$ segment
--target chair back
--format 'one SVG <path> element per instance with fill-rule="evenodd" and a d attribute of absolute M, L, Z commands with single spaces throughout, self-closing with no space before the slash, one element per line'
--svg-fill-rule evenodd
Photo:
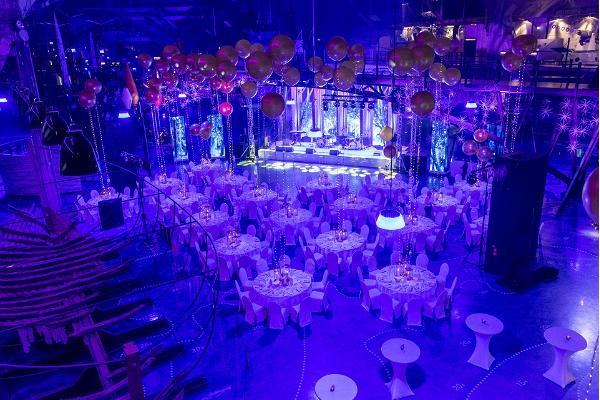
<path fill-rule="evenodd" d="M 416 298 L 407 302 L 406 315 L 406 324 L 409 326 L 422 326 L 422 316 L 423 300 L 420 298 Z"/>
<path fill-rule="evenodd" d="M 285 254 L 281 256 L 278 261 L 280 267 L 286 265 L 291 266 L 291 259 L 287 254 L 286 256 Z"/>
<path fill-rule="evenodd" d="M 227 203 L 224 202 L 220 205 L 219 209 L 222 213 L 223 212 L 229 213 L 229 208 Z"/>
<path fill-rule="evenodd" d="M 300 304 L 300 309 L 297 322 L 300 327 L 304 327 L 312 323 L 311 298 L 309 297 L 304 298 Z"/>
<path fill-rule="evenodd" d="M 454 224 L 454 223 L 456 219 L 456 213 L 457 209 L 456 205 L 452 205 L 448 207 L 446 211 L 446 220 L 447 224 Z"/>
<path fill-rule="evenodd" d="M 429 260 L 426 254 L 422 253 L 416 257 L 416 266 L 427 269 L 429 262 Z"/>
<path fill-rule="evenodd" d="M 220 257 L 218 257 L 218 261 L 219 279 L 222 281 L 226 281 L 230 280 L 231 276 L 231 273 L 229 268 L 229 264 L 224 258 Z"/>
<path fill-rule="evenodd" d="M 379 319 L 390 323 L 394 323 L 394 318 L 393 301 L 392 297 L 388 294 L 382 293 L 380 297 L 380 307 L 381 307 Z"/>
<path fill-rule="evenodd" d="M 331 230 L 330 225 L 328 222 L 322 222 L 320 228 L 320 232 L 323 233 L 329 232 Z"/>
<path fill-rule="evenodd" d="M 339 268 L 338 257 L 336 253 L 331 252 L 327 254 L 326 262 L 327 264 L 327 271 L 334 276 L 338 276 L 339 274 Z"/>
<path fill-rule="evenodd" d="M 303 236 L 306 244 L 309 245 L 313 245 L 314 243 L 314 239 L 311 234 L 307 227 L 303 227 L 302 230 Z"/>
<path fill-rule="evenodd" d="M 296 244 L 296 236 L 294 227 L 291 225 L 287 224 L 284 229 L 285 237 L 285 245 L 290 246 L 295 246 Z"/>
<path fill-rule="evenodd" d="M 248 215 L 248 219 L 253 220 L 258 220 L 257 206 L 256 203 L 251 201 L 252 202 L 248 202 L 246 208 Z"/>
<path fill-rule="evenodd" d="M 393 251 L 391 254 L 390 260 L 391 264 L 397 264 L 400 260 L 402 255 L 400 251 Z"/>
<path fill-rule="evenodd" d="M 354 267 L 360 283 L 362 284 L 364 283 L 364 279 L 363 274 L 362 267 L 360 266 L 355 267 L 353 266 Z"/>
<path fill-rule="evenodd" d="M 242 286 L 245 286 L 248 282 L 249 281 L 246 269 L 245 267 L 240 267 L 238 271 L 238 275 L 241 283 L 242 283 Z M 242 260 L 240 257 L 240 265 Z"/>
<path fill-rule="evenodd" d="M 453 281 L 450 288 L 447 290 L 448 296 L 449 297 L 451 297 L 452 296 L 454 291 L 456 287 L 457 281 L 457 277 L 454 277 Z"/>
<path fill-rule="evenodd" d="M 323 195 L 322 191 L 319 189 L 315 189 L 313 192 L 312 199 L 314 203 L 318 206 L 322 206 L 324 202 Z"/>
<path fill-rule="evenodd" d="M 241 289 L 237 280 L 234 280 L 234 281 L 238 295 L 240 299 L 241 300 L 243 293 L 243 291 Z"/>
<path fill-rule="evenodd" d="M 439 270 L 438 278 L 442 278 L 445 280 L 449 273 L 449 266 L 447 263 L 443 263 L 440 267 L 440 272 Z"/>
<path fill-rule="evenodd" d="M 342 224 L 342 228 L 348 232 L 348 233 L 352 232 L 352 222 L 348 220 L 344 220 Z"/>
<path fill-rule="evenodd" d="M 353 253 L 353 254 L 351 258 L 351 266 L 353 269 L 360 268 L 362 272 L 362 264 L 363 254 L 362 250 L 358 250 Z"/>
<path fill-rule="evenodd" d="M 445 307 L 448 296 L 448 294 L 446 290 L 442 290 L 438 295 L 433 309 L 433 318 L 438 319 L 443 318 L 446 316 L 445 311 Z"/>
<path fill-rule="evenodd" d="M 247 230 L 246 233 L 251 236 L 256 236 L 257 232 L 256 227 L 253 225 L 251 224 L 247 226 Z"/>
<path fill-rule="evenodd" d="M 368 225 L 364 224 L 362 224 L 360 230 L 360 234 L 367 242 L 369 234 L 369 229 Z"/>
<path fill-rule="evenodd" d="M 415 252 L 420 253 L 424 252 L 425 248 L 426 240 L 427 236 L 424 232 L 420 232 L 416 235 L 415 244 Z"/>
<path fill-rule="evenodd" d="M 443 250 L 446 231 L 445 229 L 441 229 L 437 232 L 436 237 L 433 246 L 433 251 L 434 253 L 438 253 Z"/>
<path fill-rule="evenodd" d="M 315 270 L 315 261 L 312 259 L 308 259 L 305 261 L 304 268 L 304 272 L 312 276 L 314 274 Z"/>
<path fill-rule="evenodd" d="M 370 272 L 376 270 L 377 270 L 377 258 L 374 256 L 371 257 L 370 256 L 367 262 L 368 270 Z"/>
<path fill-rule="evenodd" d="M 245 318 L 246 322 L 252 325 L 256 324 L 256 315 L 253 307 L 252 302 L 249 297 L 245 296 L 242 296 L 241 299 L 243 307 L 245 311 Z"/>
<path fill-rule="evenodd" d="M 271 329 L 284 329 L 285 322 L 283 318 L 281 306 L 274 302 L 268 302 L 266 306 L 267 313 L 268 319 L 268 327 Z"/>
<path fill-rule="evenodd" d="M 435 222 L 438 226 L 442 226 L 444 222 L 445 217 L 444 213 L 440 210 L 435 210 L 437 211 L 435 217 Z"/>

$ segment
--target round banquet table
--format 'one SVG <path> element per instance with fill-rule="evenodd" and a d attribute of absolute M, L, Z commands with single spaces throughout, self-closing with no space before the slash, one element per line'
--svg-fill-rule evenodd
<path fill-rule="evenodd" d="M 420 233 L 424 233 L 428 235 L 432 234 L 434 230 L 438 228 L 434 221 L 424 216 L 416 215 L 412 217 L 417 219 L 415 221 L 409 220 L 409 217 L 405 215 L 405 227 L 395 231 L 392 231 L 381 228 L 378 228 L 378 232 L 384 237 L 386 238 L 392 235 L 399 235 L 403 237 L 411 236 L 415 236 Z"/>
<path fill-rule="evenodd" d="M 476 313 L 468 316 L 465 320 L 466 326 L 474 332 L 476 339 L 476 343 L 475 348 L 468 362 L 485 370 L 489 370 L 495 358 L 490 353 L 489 346 L 492 336 L 496 335 L 503 331 L 504 327 L 502 322 L 497 318 L 488 314 Z"/>
<path fill-rule="evenodd" d="M 190 167 L 190 169 L 193 173 L 198 174 L 202 176 L 209 175 L 212 173 L 216 172 L 223 171 L 223 167 L 221 165 L 217 164 L 209 163 L 211 164 L 202 163 L 198 163 Z"/>
<path fill-rule="evenodd" d="M 459 201 L 455 198 L 449 195 L 443 195 L 442 200 L 436 199 L 431 204 L 434 209 L 440 209 L 445 210 L 449 207 L 453 205 L 458 205 Z M 420 195 L 416 200 L 419 205 L 423 207 L 425 206 L 426 195 Z"/>
<path fill-rule="evenodd" d="M 418 298 L 425 300 L 431 298 L 435 295 L 436 285 L 436 278 L 432 272 L 426 269 L 412 265 L 411 275 L 413 280 L 406 280 L 403 276 L 397 281 L 394 276 L 394 270 L 395 266 L 392 265 L 370 272 L 370 277 L 376 280 L 377 286 L 380 291 L 389 295 L 403 304 L 413 299 Z"/>
<path fill-rule="evenodd" d="M 300 208 L 293 210 L 295 211 L 294 215 L 288 216 L 287 214 L 287 210 L 284 208 L 275 212 L 270 215 L 270 220 L 277 226 L 282 229 L 287 225 L 292 225 L 297 230 L 303 228 L 311 220 L 312 216 L 311 212 L 308 210 Z"/>
<path fill-rule="evenodd" d="M 167 178 L 165 182 L 161 183 L 158 179 L 154 180 L 152 183 L 155 187 L 161 190 L 166 193 L 170 193 L 183 185 L 183 183 L 180 179 L 174 178 Z"/>
<path fill-rule="evenodd" d="M 365 245 L 365 239 L 357 233 L 353 232 L 349 233 L 347 239 L 341 242 L 337 241 L 335 237 L 335 230 L 319 234 L 315 240 L 315 244 L 319 252 L 325 255 L 331 252 L 338 254 L 344 261 L 350 254 L 347 253 L 360 249 Z"/>
<path fill-rule="evenodd" d="M 253 301 L 264 306 L 270 302 L 274 302 L 284 308 L 289 309 L 300 302 L 310 294 L 312 279 L 310 275 L 300 270 L 289 268 L 290 284 L 287 286 L 275 285 L 272 283 L 275 278 L 275 270 L 268 270 L 258 275 L 253 281 L 254 296 Z"/>
<path fill-rule="evenodd" d="M 237 189 L 241 188 L 244 184 L 249 182 L 247 178 L 241 175 L 232 175 L 234 176 L 221 175 L 214 180 L 215 185 L 220 188 L 224 188 L 228 184 Z"/>
<path fill-rule="evenodd" d="M 587 343 L 585 338 L 578 333 L 570 329 L 561 327 L 550 327 L 543 333 L 546 340 L 554 349 L 554 359 L 553 364 L 550 369 L 543 374 L 544 377 L 564 388 L 576 379 L 569 369 L 569 359 L 573 353 L 587 349 Z"/>
<path fill-rule="evenodd" d="M 393 338 L 386 341 L 382 344 L 381 350 L 383 357 L 392 363 L 394 375 L 392 379 L 388 384 L 392 399 L 397 399 L 408 396 L 414 395 L 406 379 L 406 369 L 410 363 L 415 362 L 420 356 L 420 348 L 413 342 L 409 340 L 401 338 Z"/>
<path fill-rule="evenodd" d="M 345 196 L 335 200 L 334 205 L 347 216 L 352 217 L 356 216 L 362 210 L 369 211 L 373 205 L 373 201 L 365 197 L 356 197 L 355 201 L 351 202 L 349 196 Z"/>
<path fill-rule="evenodd" d="M 208 198 L 204 195 L 200 193 L 193 192 L 189 192 L 186 198 L 181 197 L 177 192 L 171 194 L 171 198 L 169 200 L 173 201 L 173 202 L 189 211 L 190 211 L 192 204 L 199 204 L 208 203 Z"/>
<path fill-rule="evenodd" d="M 329 180 L 325 182 L 321 183 L 318 179 L 314 179 L 306 183 L 305 187 L 307 191 L 311 192 L 317 189 L 321 190 L 325 195 L 325 192 L 333 190 L 338 190 L 339 186 L 336 181 Z"/>
<path fill-rule="evenodd" d="M 356 383 L 350 378 L 344 375 L 338 374 L 330 374 L 322 377 L 315 383 L 315 393 L 318 399 L 323 400 L 353 400 L 357 396 L 358 390 Z"/>
<path fill-rule="evenodd" d="M 381 181 L 377 180 L 371 184 L 371 188 L 375 191 L 379 189 L 386 191 L 390 191 L 390 179 L 385 179 Z M 391 190 L 394 192 L 398 191 L 403 188 L 406 189 L 408 188 L 408 184 L 399 179 L 394 178 L 392 180 L 392 185 Z"/>
<path fill-rule="evenodd" d="M 485 194 L 486 184 L 485 182 L 478 182 L 474 185 L 470 185 L 464 180 L 460 181 L 458 181 L 454 183 L 453 187 L 455 192 L 459 190 L 463 192 L 465 194 L 469 194 L 473 192 L 480 192 L 481 195 Z"/>
<path fill-rule="evenodd" d="M 236 262 L 238 258 L 244 255 L 247 255 L 251 257 L 259 252 L 261 248 L 260 240 L 256 237 L 245 234 L 241 234 L 239 238 L 240 242 L 236 245 L 229 245 L 227 235 L 214 241 L 214 244 L 218 255 L 229 261 Z"/>
<path fill-rule="evenodd" d="M 217 211 L 211 211 L 209 214 L 209 218 L 206 218 L 203 214 L 199 213 L 194 214 L 193 216 L 208 233 L 210 233 L 213 239 L 218 237 L 220 232 L 227 224 L 229 220 L 229 216 L 227 212 Z"/>
<path fill-rule="evenodd" d="M 277 192 L 272 190 L 268 189 L 263 193 L 265 194 L 256 195 L 255 190 L 250 190 L 243 193 L 239 196 L 239 201 L 243 204 L 252 202 L 256 204 L 257 206 L 261 208 L 268 205 L 273 202 L 277 200 L 278 196 Z"/>

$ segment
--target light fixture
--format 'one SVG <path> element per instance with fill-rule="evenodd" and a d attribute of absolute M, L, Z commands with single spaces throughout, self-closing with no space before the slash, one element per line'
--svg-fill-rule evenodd
<path fill-rule="evenodd" d="M 5 97 L 0 97 L 0 103 L 8 103 L 8 99 Z"/>
<path fill-rule="evenodd" d="M 295 105 L 296 103 L 296 101 L 292 99 L 286 101 L 286 105 Z"/>
<path fill-rule="evenodd" d="M 356 108 L 356 103 L 355 101 L 351 101 L 350 106 L 353 110 L 354 109 Z"/>
<path fill-rule="evenodd" d="M 477 103 L 472 101 L 467 101 L 466 106 L 465 104 L 465 108 L 470 109 L 476 109 L 477 107 Z"/>
<path fill-rule="evenodd" d="M 178 96 L 178 98 L 187 98 L 187 95 L 184 93 L 179 93 Z"/>
<path fill-rule="evenodd" d="M 365 102 L 364 101 L 360 103 L 360 107 L 361 109 L 365 109 Z"/>
<path fill-rule="evenodd" d="M 373 102 L 370 102 L 368 105 L 368 109 L 372 110 L 373 108 L 374 110 L 375 106 Z"/>
<path fill-rule="evenodd" d="M 386 208 L 381 211 L 376 221 L 376 227 L 386 230 L 393 231 L 401 229 L 405 227 L 405 222 L 403 217 L 398 210 L 390 208 Z"/>
<path fill-rule="evenodd" d="M 78 176 L 98 173 L 98 164 L 94 152 L 90 143 L 84 136 L 81 129 L 73 125 L 71 125 L 66 133 L 66 137 L 61 147 L 60 154 L 60 172 L 61 176 Z"/>
<path fill-rule="evenodd" d="M 126 119 L 130 118 L 130 114 L 129 113 L 125 111 L 126 112 L 119 112 L 118 115 L 118 119 Z"/>
<path fill-rule="evenodd" d="M 345 101 L 343 103 L 343 108 L 347 108 L 348 107 L 348 103 L 349 102 Z"/>
<path fill-rule="evenodd" d="M 334 104 L 337 109 L 340 105 L 340 102 L 336 100 Z"/>

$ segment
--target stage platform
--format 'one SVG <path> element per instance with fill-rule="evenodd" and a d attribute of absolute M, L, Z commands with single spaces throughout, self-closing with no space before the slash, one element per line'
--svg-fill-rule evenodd
<path fill-rule="evenodd" d="M 324 148 L 309 147 L 315 151 L 311 154 L 306 152 L 308 146 L 299 144 L 288 146 L 278 146 L 275 148 L 259 149 L 258 154 L 260 159 L 268 161 L 293 162 L 330 165 L 340 165 L 353 167 L 376 168 L 389 168 L 389 160 L 383 154 L 383 150 L 379 150 L 373 147 L 358 150 L 350 149 L 341 149 L 340 147 Z M 338 155 L 331 154 L 330 150 L 339 151 Z"/>

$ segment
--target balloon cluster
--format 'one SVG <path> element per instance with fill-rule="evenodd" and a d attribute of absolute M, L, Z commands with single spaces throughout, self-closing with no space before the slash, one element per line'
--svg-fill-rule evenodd
<path fill-rule="evenodd" d="M 332 80 L 337 89 L 346 91 L 350 89 L 356 81 L 356 75 L 360 73 L 364 70 L 365 62 L 365 48 L 360 44 L 349 45 L 347 41 L 342 37 L 338 36 L 333 36 L 326 44 L 326 51 L 327 57 L 338 64 L 336 69 L 329 65 L 325 64 L 321 57 L 315 56 L 309 58 L 308 63 L 308 69 L 314 73 L 314 82 L 317 87 L 324 87 L 328 82 Z M 348 60 L 344 60 L 347 56 Z"/>
<path fill-rule="evenodd" d="M 483 143 L 487 141 L 490 136 L 490 133 L 484 129 L 480 128 L 473 131 L 473 140 L 467 140 L 463 143 L 462 148 L 465 155 L 470 156 L 476 155 L 479 161 L 486 162 L 490 160 L 493 156 L 493 152 L 490 147 Z"/>
<path fill-rule="evenodd" d="M 84 109 L 89 110 L 93 108 L 96 104 L 96 95 L 100 93 L 102 89 L 102 84 L 99 80 L 95 79 L 87 79 L 84 84 L 84 88 L 79 92 L 78 97 L 78 102 L 80 106 Z"/>
<path fill-rule="evenodd" d="M 525 34 L 513 38 L 512 43 L 511 50 L 504 53 L 501 57 L 501 63 L 503 68 L 508 72 L 512 72 L 520 69 L 524 62 L 524 58 L 535 51 L 537 47 L 537 40 L 535 36 L 530 34 Z"/>
<path fill-rule="evenodd" d="M 390 158 L 390 159 L 395 158 L 398 152 L 398 149 L 396 145 L 392 143 L 389 143 L 393 137 L 393 130 L 390 126 L 385 126 L 379 133 L 380 138 L 385 142 L 388 142 L 385 146 L 383 150 L 384 156 Z"/>

